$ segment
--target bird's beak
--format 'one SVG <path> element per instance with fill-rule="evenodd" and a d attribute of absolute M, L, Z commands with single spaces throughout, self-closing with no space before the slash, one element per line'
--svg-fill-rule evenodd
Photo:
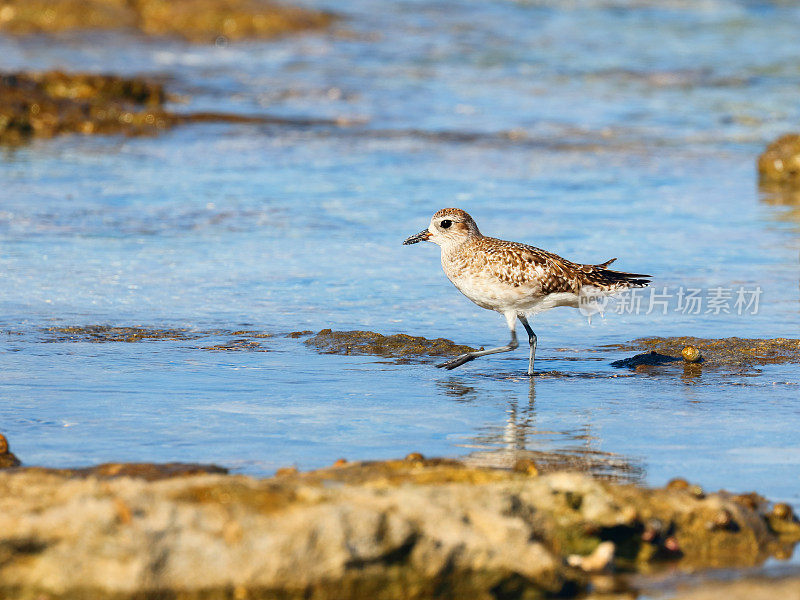
<path fill-rule="evenodd" d="M 403 243 L 403 245 L 408 245 L 417 243 L 421 241 L 427 241 L 431 237 L 431 233 L 426 229 L 406 239 Z"/>

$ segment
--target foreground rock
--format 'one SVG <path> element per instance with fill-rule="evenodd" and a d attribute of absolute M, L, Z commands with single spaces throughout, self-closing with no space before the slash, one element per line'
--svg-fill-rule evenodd
<path fill-rule="evenodd" d="M 644 351 L 644 354 L 614 362 L 613 366 L 633 368 L 637 370 L 678 363 L 689 369 L 720 369 L 730 371 L 747 371 L 762 365 L 791 363 L 800 364 L 800 339 L 783 338 L 767 339 L 728 338 L 716 339 L 707 339 L 691 337 L 680 337 L 662 338 L 655 337 L 638 339 L 628 344 L 611 345 L 606 347 L 621 350 Z M 684 354 L 687 347 L 693 348 L 702 358 L 702 362 L 689 362 Z"/>
<path fill-rule="evenodd" d="M 800 528 L 790 511 L 768 516 L 766 501 L 754 495 L 735 497 L 724 493 L 705 496 L 691 485 L 651 490 L 602 482 L 571 472 L 536 477 L 532 472 L 468 468 L 453 460 L 426 460 L 414 453 L 403 461 L 347 464 L 302 474 L 289 469 L 272 479 L 260 480 L 238 476 L 202 475 L 149 481 L 136 477 L 74 477 L 58 471 L 14 469 L 0 472 L 0 594 L 21 596 L 127 598 L 161 595 L 185 598 L 261 597 L 266 598 L 533 598 L 556 595 L 572 596 L 586 588 L 592 575 L 586 571 L 607 568 L 639 569 L 658 561 L 674 561 L 677 568 L 736 567 L 758 565 L 772 554 L 789 552 L 800 536 Z M 595 560 L 601 554 L 613 564 Z"/>
<path fill-rule="evenodd" d="M 760 156 L 757 165 L 760 185 L 768 189 L 785 188 L 800 188 L 800 134 L 786 134 L 772 142 Z"/>
<path fill-rule="evenodd" d="M 379 333 L 368 331 L 333 331 L 329 329 L 324 329 L 314 336 L 307 339 L 304 343 L 324 353 L 366 355 L 370 355 L 401 359 L 422 359 L 431 357 L 454 356 L 476 350 L 468 346 L 459 345 L 450 340 L 444 338 L 430 339 L 402 334 L 385 336 Z"/>
<path fill-rule="evenodd" d="M 335 18 L 329 13 L 303 8 L 287 6 L 264 0 L 1 0 L 0 5 L 0 30 L 15 34 L 52 33 L 74 30 L 138 30 L 146 34 L 176 36 L 194 42 L 213 42 L 220 36 L 230 39 L 257 38 L 270 38 L 295 32 L 321 29 L 329 26 Z"/>

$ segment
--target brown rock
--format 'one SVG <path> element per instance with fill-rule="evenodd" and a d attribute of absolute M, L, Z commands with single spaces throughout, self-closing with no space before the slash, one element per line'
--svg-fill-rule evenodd
<path fill-rule="evenodd" d="M 4 435 L 0 434 L 0 468 L 6 468 L 19 466 L 21 464 L 17 457 L 12 453 L 11 453 L 7 439 Z"/>
<path fill-rule="evenodd" d="M 116 76 L 79 73 L 74 74 L 53 71 L 44 73 L 0 73 L 0 143 L 19 143 L 32 136 L 50 137 L 62 133 L 141 133 L 154 132 L 175 121 L 162 109 L 164 94 L 162 85 L 139 78 L 125 78 Z"/>
<path fill-rule="evenodd" d="M 539 469 L 537 465 L 533 460 L 527 459 L 520 459 L 515 462 L 513 469 L 518 472 L 525 473 L 532 476 L 536 476 L 539 475 Z"/>
<path fill-rule="evenodd" d="M 281 467 L 275 471 L 275 477 L 279 477 L 298 474 L 299 470 L 295 467 Z"/>
<path fill-rule="evenodd" d="M 680 478 L 674 478 L 668 482 L 665 489 L 684 491 L 688 490 L 690 485 L 686 479 Z"/>
<path fill-rule="evenodd" d="M 698 348 L 692 345 L 687 345 L 682 349 L 681 354 L 685 361 L 692 363 L 696 363 L 702 361 L 702 355 Z"/>
<path fill-rule="evenodd" d="M 221 36 L 226 39 L 269 38 L 296 32 L 327 28 L 336 18 L 330 13 L 304 8 L 281 5 L 267 0 L 4 0 L 0 5 L 0 31 L 17 34 L 46 33 L 91 29 L 106 30 L 135 29 L 150 35 L 176 36 L 189 41 L 211 43 Z"/>
<path fill-rule="evenodd" d="M 772 142 L 760 156 L 757 164 L 760 184 L 763 186 L 788 188 L 800 186 L 800 134 L 792 133 L 783 136 Z"/>
<path fill-rule="evenodd" d="M 0 73 L 0 144 L 19 144 L 33 137 L 50 137 L 64 133 L 145 135 L 158 133 L 176 125 L 203 122 L 260 123 L 291 125 L 337 124 L 333 121 L 306 119 L 287 119 L 264 116 L 251 116 L 222 113 L 200 113 L 178 114 L 165 110 L 163 104 L 165 93 L 160 84 L 139 78 L 125 78 L 117 76 L 52 71 L 45 73 Z"/>
<path fill-rule="evenodd" d="M 776 503 L 773 508 L 772 513 L 776 518 L 786 520 L 790 520 L 794 518 L 792 507 L 786 503 Z"/>

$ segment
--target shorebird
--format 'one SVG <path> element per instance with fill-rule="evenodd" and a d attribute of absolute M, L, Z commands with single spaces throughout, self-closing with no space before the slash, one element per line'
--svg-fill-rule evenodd
<path fill-rule="evenodd" d="M 471 216 L 459 208 L 445 208 L 434 214 L 427 229 L 406 239 L 402 245 L 414 244 L 422 241 L 430 241 L 440 246 L 442 266 L 445 274 L 460 292 L 480 307 L 496 311 L 504 315 L 511 335 L 510 342 L 504 346 L 467 353 L 436 366 L 450 370 L 482 356 L 516 350 L 518 346 L 516 331 L 516 319 L 520 320 L 528 335 L 530 349 L 528 375 L 533 375 L 537 338 L 528 321 L 528 316 L 560 306 L 577 307 L 590 305 L 595 300 L 626 289 L 646 286 L 650 281 L 649 275 L 616 271 L 607 268 L 615 259 L 593 265 L 574 263 L 555 254 L 529 245 L 483 236 Z"/>

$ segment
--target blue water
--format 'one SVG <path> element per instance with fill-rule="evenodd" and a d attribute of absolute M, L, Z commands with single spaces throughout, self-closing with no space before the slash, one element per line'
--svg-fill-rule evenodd
<path fill-rule="evenodd" d="M 758 193 L 754 163 L 767 142 L 800 123 L 800 36 L 796 35 L 800 8 L 786 4 L 726 0 L 645 2 L 357 1 L 345 4 L 316 2 L 345 16 L 333 31 L 264 43 L 192 46 L 173 41 L 96 34 L 0 39 L 2 69 L 71 69 L 159 75 L 180 99 L 172 108 L 339 120 L 341 126 L 190 125 L 150 138 L 64 136 L 0 153 L 0 428 L 24 463 L 66 467 L 108 461 L 210 461 L 247 474 L 268 475 L 281 466 L 318 467 L 335 461 L 395 457 L 415 450 L 427 455 L 463 456 L 478 464 L 506 464 L 525 451 L 603 464 L 606 474 L 660 485 L 678 475 L 711 489 L 756 490 L 775 500 L 800 502 L 800 378 L 796 364 L 763 367 L 755 377 L 706 371 L 694 378 L 675 368 L 635 377 L 608 364 L 629 354 L 601 347 L 650 335 L 771 337 L 800 335 L 800 215 L 797 201 Z M 434 245 L 400 246 L 403 239 L 425 227 L 433 211 L 455 205 L 473 214 L 484 233 L 537 245 L 584 263 L 619 257 L 618 268 L 654 274 L 654 289 L 762 289 L 757 314 L 684 314 L 675 310 L 617 314 L 613 307 L 590 323 L 576 310 L 558 309 L 536 317 L 539 377 L 532 383 L 524 375 L 526 351 L 483 358 L 452 372 L 365 356 L 322 355 L 284 334 L 295 330 L 360 329 L 448 338 L 478 347 L 506 342 L 504 319 L 469 303 L 444 279 Z M 269 332 L 259 353 L 202 350 L 231 336 L 121 343 L 53 342 L 46 327 L 96 324 Z"/>

